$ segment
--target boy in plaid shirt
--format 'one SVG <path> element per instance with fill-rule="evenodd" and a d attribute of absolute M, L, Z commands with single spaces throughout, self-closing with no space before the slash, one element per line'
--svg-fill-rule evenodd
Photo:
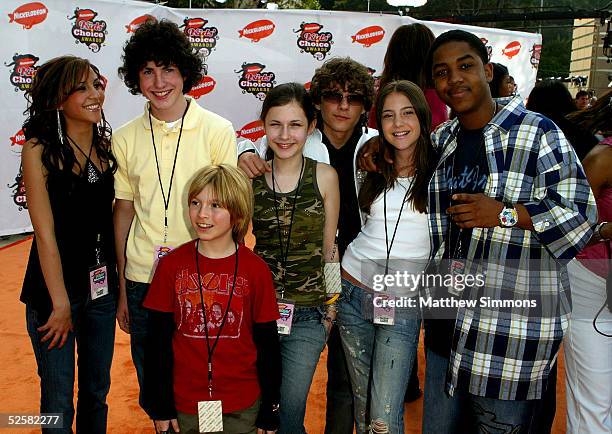
<path fill-rule="evenodd" d="M 438 95 L 457 114 L 455 119 L 444 124 L 432 134 L 440 159 L 430 185 L 429 207 L 432 236 L 432 254 L 442 273 L 479 274 L 486 276 L 484 286 L 467 286 L 462 290 L 453 287 L 425 288 L 425 295 L 478 301 L 474 307 L 458 307 L 446 320 L 432 319 L 425 322 L 427 357 L 423 433 L 486 432 L 511 433 L 538 432 L 537 410 L 548 385 L 571 310 L 569 286 L 565 264 L 586 245 L 591 235 L 591 226 L 596 223 L 596 208 L 592 192 L 576 155 L 557 126 L 547 118 L 526 110 L 520 97 L 492 100 L 488 84 L 493 74 L 485 46 L 476 35 L 455 29 L 439 36 L 431 48 L 428 61 Z M 491 300 L 499 300 L 502 305 L 492 305 Z"/>

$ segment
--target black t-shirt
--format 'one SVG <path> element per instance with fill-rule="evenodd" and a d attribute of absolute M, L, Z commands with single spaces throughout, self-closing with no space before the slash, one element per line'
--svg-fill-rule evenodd
<path fill-rule="evenodd" d="M 449 156 L 445 163 L 446 177 L 449 181 L 448 196 L 449 194 L 449 202 L 453 205 L 457 203 L 450 200 L 450 196 L 457 193 L 466 193 L 470 194 L 483 193 L 489 173 L 484 142 L 483 129 L 475 130 L 465 130 L 460 128 L 457 138 L 457 147 L 453 155 Z M 443 311 L 431 312 L 430 318 L 425 320 L 425 345 L 432 350 L 445 357 L 449 356 L 454 330 L 455 320 L 449 319 L 456 315 L 456 309 L 448 308 Z M 468 251 L 472 231 L 460 228 L 449 219 L 449 230 L 445 237 L 445 248 L 443 256 L 443 266 L 446 267 L 451 259 L 465 258 Z M 441 288 L 436 293 L 437 297 L 444 298 L 449 296 L 445 288 Z M 445 269 L 437 272 L 447 273 L 449 271 Z"/>
<path fill-rule="evenodd" d="M 470 194 L 483 193 L 489 173 L 484 142 L 483 129 L 475 130 L 465 130 L 460 128 L 457 137 L 457 147 L 453 155 L 446 160 L 445 167 L 446 173 L 449 180 L 448 191 L 449 196 L 458 193 L 466 193 Z M 445 247 L 444 258 L 464 258 L 467 253 L 472 231 L 468 229 L 461 229 L 450 220 L 449 225 L 449 232 L 445 238 Z M 452 206 L 459 203 L 449 200 Z"/>
<path fill-rule="evenodd" d="M 333 146 L 324 133 L 322 131 L 322 140 L 328 150 L 331 165 L 337 172 L 339 179 L 340 201 L 340 205 L 338 227 L 338 249 L 341 257 L 348 246 L 359 233 L 361 228 L 361 223 L 355 186 L 353 160 L 356 147 L 362 134 L 361 128 L 357 126 L 348 141 L 339 149 Z"/>

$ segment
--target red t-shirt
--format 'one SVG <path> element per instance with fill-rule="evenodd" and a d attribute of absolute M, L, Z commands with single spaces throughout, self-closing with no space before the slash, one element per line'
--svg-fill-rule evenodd
<path fill-rule="evenodd" d="M 198 254 L 207 325 L 204 324 L 195 259 L 195 242 L 191 241 L 174 250 L 160 261 L 144 302 L 146 308 L 164 312 L 173 312 L 176 326 L 173 336 L 173 386 L 176 411 L 192 414 L 197 414 L 197 402 L 210 399 L 208 388 L 208 355 L 204 326 L 208 327 L 209 340 L 211 348 L 219 332 L 219 326 L 227 308 L 235 266 L 235 255 L 219 259 L 211 259 Z M 228 316 L 213 355 L 213 400 L 221 400 L 224 414 L 249 408 L 260 395 L 256 365 L 257 353 L 253 338 L 253 324 L 274 321 L 279 318 L 273 282 L 270 270 L 265 262 L 245 246 L 240 246 L 238 253 L 238 273 Z"/>

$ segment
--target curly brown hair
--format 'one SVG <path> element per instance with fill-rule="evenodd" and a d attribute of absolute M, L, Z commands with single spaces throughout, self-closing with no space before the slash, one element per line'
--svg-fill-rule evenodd
<path fill-rule="evenodd" d="M 167 20 L 156 21 L 150 20 L 139 27 L 123 47 L 122 64 L 118 70 L 119 74 L 132 94 L 136 95 L 140 93 L 139 72 L 149 61 L 153 61 L 158 66 L 164 66 L 175 65 L 179 70 L 184 80 L 183 93 L 188 93 L 194 85 L 198 83 L 202 77 L 204 66 L 203 60 L 195 51 L 186 36 L 175 23 Z"/>
<path fill-rule="evenodd" d="M 364 108 L 367 113 L 372 106 L 374 95 L 374 80 L 367 68 L 363 65 L 348 57 L 341 58 L 337 57 L 327 60 L 321 67 L 316 70 L 311 82 L 310 91 L 314 104 L 321 104 L 321 93 L 325 91 L 339 86 L 349 92 L 361 94 L 364 98 Z"/>

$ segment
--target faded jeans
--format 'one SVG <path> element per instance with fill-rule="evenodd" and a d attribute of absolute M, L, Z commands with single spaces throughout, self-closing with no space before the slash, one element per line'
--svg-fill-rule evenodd
<path fill-rule="evenodd" d="M 327 339 L 327 331 L 322 322 L 322 308 L 314 307 L 296 307 L 293 318 L 291 331 L 289 335 L 280 335 L 280 345 L 282 361 L 282 374 L 280 412 L 280 421 L 279 434 L 305 434 L 304 421 L 307 399 L 315 370 Z"/>
<path fill-rule="evenodd" d="M 342 284 L 342 293 L 339 301 L 337 318 L 351 378 L 355 411 L 355 420 L 358 434 L 369 433 L 370 425 L 365 417 L 368 413 L 368 397 L 370 393 L 369 412 L 372 428 L 387 428 L 389 433 L 400 434 L 404 432 L 403 415 L 404 411 L 404 395 L 411 376 L 411 371 L 417 351 L 420 326 L 420 317 L 418 308 L 395 308 L 395 325 L 376 325 L 369 319 L 364 319 L 363 307 L 373 304 L 373 295 L 343 279 Z"/>

